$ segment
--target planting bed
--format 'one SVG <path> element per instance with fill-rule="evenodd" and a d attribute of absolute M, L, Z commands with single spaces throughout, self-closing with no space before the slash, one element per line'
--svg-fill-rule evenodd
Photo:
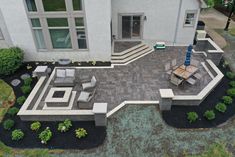
<path fill-rule="evenodd" d="M 225 76 L 215 89 L 211 92 L 205 100 L 198 106 L 173 106 L 171 110 L 172 111 L 166 111 L 162 112 L 162 116 L 166 123 L 171 126 L 178 128 L 210 128 L 215 127 L 224 123 L 228 120 L 235 115 L 235 100 L 233 100 L 233 104 L 227 105 L 227 109 L 225 113 L 221 113 L 216 110 L 215 111 L 215 107 L 218 102 L 222 102 L 221 98 L 227 95 L 226 92 L 230 87 L 229 84 L 230 80 Z M 196 122 L 190 123 L 189 122 L 187 118 L 187 113 L 190 112 L 195 112 L 197 113 L 199 118 Z M 210 121 L 206 119 L 203 115 L 207 110 L 214 110 L 215 114 L 215 119 Z M 222 68 L 222 62 L 219 66 L 219 69 L 223 72 L 224 76 L 228 70 L 229 71 L 231 70 L 228 68 Z"/>
<path fill-rule="evenodd" d="M 0 141 L 9 146 L 16 148 L 47 148 L 70 149 L 87 149 L 97 147 L 103 143 L 106 136 L 106 127 L 95 127 L 94 121 L 84 122 L 72 122 L 72 126 L 68 132 L 62 133 L 57 130 L 59 122 L 41 122 L 42 126 L 37 132 L 30 130 L 30 126 L 32 122 L 27 122 L 21 121 L 19 117 L 15 115 L 16 116 L 11 116 L 8 114 L 6 114 L 3 120 L 10 119 L 14 120 L 15 124 L 11 130 L 5 130 L 3 127 L 3 123 L 0 124 Z M 24 82 L 21 78 L 22 74 L 27 74 L 31 75 L 33 70 L 39 65 L 46 65 L 53 70 L 55 66 L 59 66 L 58 63 L 54 64 L 47 62 L 39 62 L 36 65 L 35 62 L 28 62 L 23 64 L 23 66 L 12 75 L 5 77 L 1 76 L 1 78 L 10 85 L 11 81 L 18 78 L 21 82 L 17 87 L 12 86 L 13 89 L 17 98 L 24 95 L 27 98 L 27 94 L 23 94 L 20 87 L 23 86 Z M 51 140 L 49 140 L 47 144 L 42 144 L 39 138 L 39 133 L 45 129 L 49 127 L 52 132 L 52 136 Z M 24 133 L 24 139 L 17 141 L 12 141 L 11 136 L 11 132 L 16 129 L 21 129 Z M 75 137 L 75 130 L 78 128 L 84 128 L 88 133 L 86 137 L 79 139 Z M 107 62 L 96 62 L 96 66 L 107 66 L 111 64 Z M 79 64 L 81 66 L 95 66 L 90 63 L 84 62 Z M 37 82 L 37 78 L 33 78 L 31 85 L 32 89 Z M 19 108 L 22 106 L 16 102 L 13 106 Z M 78 63 L 74 63 L 67 66 L 78 66 Z"/>

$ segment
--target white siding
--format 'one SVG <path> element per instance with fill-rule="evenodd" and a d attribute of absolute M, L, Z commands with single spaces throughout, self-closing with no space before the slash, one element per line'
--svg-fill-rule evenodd
<path fill-rule="evenodd" d="M 96 60 L 109 61 L 111 54 L 111 45 L 110 20 L 111 22 L 110 13 L 110 6 L 111 8 L 110 0 L 84 0 L 85 2 L 86 17 L 88 28 L 87 30 L 88 34 L 88 41 L 89 51 L 79 51 L 73 52 L 69 51 L 51 52 L 37 52 L 32 33 L 24 5 L 23 0 L 0 0 L 0 8 L 2 11 L 3 16 L 11 38 L 14 45 L 19 47 L 25 50 L 25 61 L 32 61 L 34 60 L 39 61 L 45 61 L 56 60 L 62 58 L 69 58 L 77 61 Z"/>

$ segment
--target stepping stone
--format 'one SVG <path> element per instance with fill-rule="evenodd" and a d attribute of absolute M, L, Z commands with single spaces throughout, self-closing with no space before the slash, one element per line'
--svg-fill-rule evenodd
<path fill-rule="evenodd" d="M 19 77 L 23 80 L 31 77 L 30 74 L 26 73 L 22 75 Z"/>
<path fill-rule="evenodd" d="M 28 65 L 27 64 L 27 68 L 28 70 L 32 69 L 32 66 Z"/>
<path fill-rule="evenodd" d="M 15 87 L 19 85 L 21 82 L 19 79 L 15 79 L 11 81 L 11 85 Z"/>

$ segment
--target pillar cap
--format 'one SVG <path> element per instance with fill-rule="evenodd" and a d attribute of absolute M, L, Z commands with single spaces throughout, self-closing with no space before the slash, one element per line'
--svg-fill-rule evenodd
<path fill-rule="evenodd" d="M 173 98 L 174 96 L 173 90 L 171 89 L 159 89 L 161 98 Z"/>
<path fill-rule="evenodd" d="M 107 112 L 107 103 L 94 103 L 92 112 L 96 114 L 106 114 Z"/>

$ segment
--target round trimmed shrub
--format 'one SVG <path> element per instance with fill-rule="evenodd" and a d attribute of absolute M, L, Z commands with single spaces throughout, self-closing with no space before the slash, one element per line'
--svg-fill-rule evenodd
<path fill-rule="evenodd" d="M 63 132 L 67 132 L 72 126 L 72 122 L 68 119 L 65 120 L 65 121 L 58 124 L 58 131 Z"/>
<path fill-rule="evenodd" d="M 195 112 L 188 112 L 187 114 L 187 118 L 189 121 L 189 123 L 191 123 L 195 122 L 198 118 L 198 114 Z"/>
<path fill-rule="evenodd" d="M 233 100 L 230 96 L 223 96 L 222 99 L 224 103 L 224 104 L 228 105 L 232 104 Z"/>
<path fill-rule="evenodd" d="M 24 85 L 31 85 L 32 81 L 32 78 L 30 77 L 23 80 L 24 81 Z"/>
<path fill-rule="evenodd" d="M 232 88 L 227 90 L 227 94 L 232 97 L 235 97 L 235 88 Z"/>
<path fill-rule="evenodd" d="M 0 75 L 8 75 L 12 74 L 22 65 L 23 59 L 23 50 L 17 47 L 11 47 L 13 48 L 4 49 L 0 49 Z"/>
<path fill-rule="evenodd" d="M 232 81 L 228 84 L 233 88 L 235 88 L 235 81 Z"/>
<path fill-rule="evenodd" d="M 87 132 L 84 128 L 79 128 L 75 130 L 75 134 L 78 139 L 82 138 L 86 136 L 87 136 L 88 133 Z"/>
<path fill-rule="evenodd" d="M 207 110 L 204 114 L 203 116 L 208 120 L 212 120 L 215 119 L 215 114 L 213 110 Z"/>
<path fill-rule="evenodd" d="M 17 141 L 21 140 L 22 138 L 23 140 L 24 134 L 20 129 L 15 129 L 17 130 L 12 131 L 12 140 Z"/>
<path fill-rule="evenodd" d="M 17 102 L 19 105 L 23 105 L 26 99 L 26 97 L 25 96 L 21 96 L 17 98 Z"/>
<path fill-rule="evenodd" d="M 39 138 L 40 138 L 42 144 L 47 144 L 47 143 L 52 137 L 52 133 L 50 129 L 49 128 L 48 126 L 46 129 L 39 134 Z"/>
<path fill-rule="evenodd" d="M 21 87 L 21 91 L 25 94 L 29 94 L 31 91 L 31 86 L 29 85 L 24 85 Z"/>
<path fill-rule="evenodd" d="M 32 131 L 36 131 L 40 129 L 41 125 L 41 123 L 39 122 L 33 122 L 30 127 Z"/>
<path fill-rule="evenodd" d="M 226 75 L 230 80 L 231 78 L 231 80 L 235 78 L 235 73 L 231 72 L 227 72 Z"/>
<path fill-rule="evenodd" d="M 223 113 L 227 110 L 227 106 L 223 103 L 218 103 L 215 107 L 216 110 Z"/>
<path fill-rule="evenodd" d="M 9 130 L 14 126 L 15 122 L 13 120 L 9 119 L 5 120 L 3 123 L 3 127 L 5 130 Z"/>
<path fill-rule="evenodd" d="M 7 112 L 8 114 L 12 116 L 16 115 L 19 111 L 20 110 L 16 107 L 14 107 L 10 108 Z"/>

